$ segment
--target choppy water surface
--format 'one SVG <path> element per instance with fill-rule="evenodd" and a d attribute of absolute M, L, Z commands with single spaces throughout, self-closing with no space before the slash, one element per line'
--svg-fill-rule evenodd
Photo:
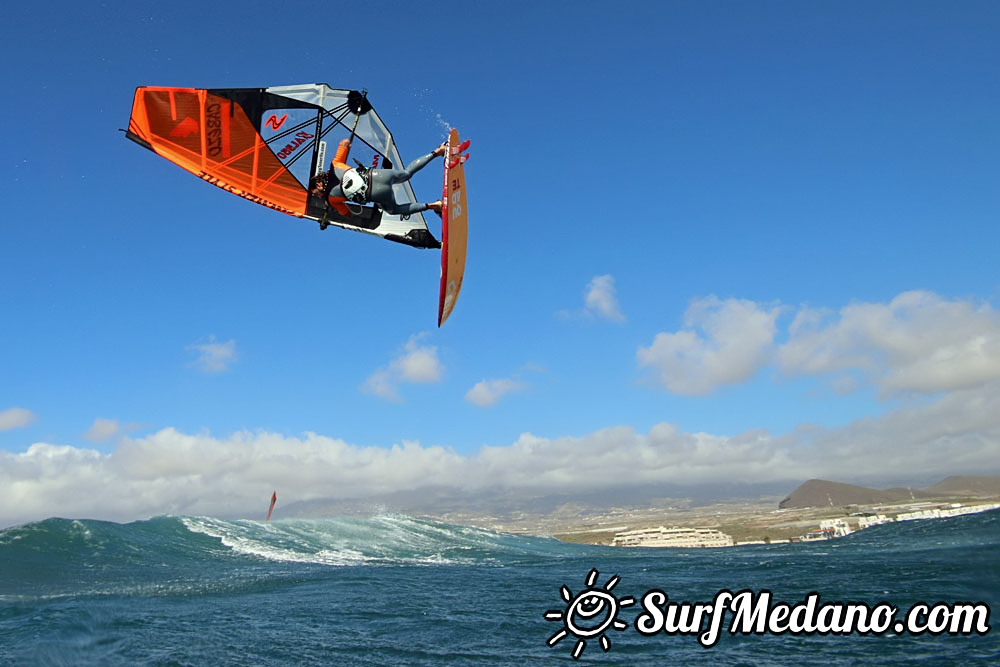
<path fill-rule="evenodd" d="M 551 539 L 515 536 L 399 516 L 261 522 L 192 517 L 163 517 L 127 524 L 53 519 L 0 531 L 0 664 L 236 664 L 510 664 L 571 663 L 580 639 L 584 639 L 579 664 L 746 664 L 807 665 L 1000 664 L 1000 633 L 966 636 L 893 634 L 874 636 L 731 635 L 725 631 L 715 646 L 703 649 L 696 636 L 641 635 L 634 626 L 644 594 L 657 588 L 676 602 L 709 602 L 721 590 L 770 590 L 775 599 L 797 604 L 814 591 L 825 601 L 888 603 L 905 610 L 917 602 L 984 602 L 994 611 L 1000 598 L 1000 512 L 880 526 L 844 538 L 819 543 L 748 546 L 725 549 L 626 549 L 565 544 Z M 599 591 L 618 576 L 608 596 L 637 603 L 613 609 L 618 625 L 586 638 L 572 632 L 586 626 L 573 603 L 591 582 Z M 547 641 L 562 630 L 565 636 L 551 647 Z"/>

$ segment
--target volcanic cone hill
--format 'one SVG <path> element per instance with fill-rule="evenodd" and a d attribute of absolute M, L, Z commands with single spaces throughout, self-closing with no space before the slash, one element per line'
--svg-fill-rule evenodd
<path fill-rule="evenodd" d="M 926 490 L 937 495 L 954 496 L 989 497 L 1000 496 L 1000 477 L 976 476 L 951 476 Z"/>
<path fill-rule="evenodd" d="M 936 497 L 940 494 L 914 489 L 899 489 L 877 490 L 854 485 L 815 479 L 811 479 L 801 485 L 779 503 L 779 508 L 784 509 L 818 507 L 840 507 L 850 505 L 874 505 L 901 502 L 906 500 Z"/>

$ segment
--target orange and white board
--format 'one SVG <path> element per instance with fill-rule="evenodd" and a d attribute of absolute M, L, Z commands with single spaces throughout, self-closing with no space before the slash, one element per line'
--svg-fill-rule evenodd
<path fill-rule="evenodd" d="M 465 271 L 468 230 L 468 212 L 464 162 L 459 149 L 461 143 L 457 129 L 451 129 L 449 139 L 449 150 L 445 158 L 444 183 L 442 202 L 442 244 L 441 275 L 438 320 L 438 327 L 442 326 L 454 308 L 461 290 Z"/>

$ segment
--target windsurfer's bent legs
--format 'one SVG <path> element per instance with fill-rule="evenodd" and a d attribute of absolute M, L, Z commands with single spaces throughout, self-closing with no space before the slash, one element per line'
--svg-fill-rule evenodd
<path fill-rule="evenodd" d="M 393 202 L 392 206 L 383 205 L 381 206 L 384 211 L 392 215 L 408 215 L 419 212 L 425 211 L 430 209 L 430 206 L 426 203 L 409 202 L 405 204 L 396 204 Z"/>

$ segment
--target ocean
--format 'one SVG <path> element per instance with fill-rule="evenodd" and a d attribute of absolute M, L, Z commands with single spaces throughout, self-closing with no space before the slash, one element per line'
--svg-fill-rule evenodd
<path fill-rule="evenodd" d="M 532 664 L 825 665 L 1000 664 L 1000 635 L 990 614 L 983 634 L 982 604 L 1000 610 L 1000 510 L 975 515 L 882 525 L 831 541 L 709 549 L 629 549 L 569 544 L 548 538 L 517 536 L 396 515 L 336 519 L 258 521 L 166 516 L 126 524 L 54 518 L 0 531 L 0 665 L 521 665 Z M 694 624 L 670 634 L 658 629 L 670 603 L 710 604 L 723 591 L 749 591 L 756 601 L 770 591 L 772 605 L 805 605 L 812 592 L 822 604 L 892 605 L 899 620 L 917 603 L 979 604 L 979 631 L 944 633 L 946 610 L 920 616 L 930 631 L 831 632 L 783 630 L 780 619 L 762 633 L 729 631 L 730 610 L 713 644 L 704 647 Z"/>

